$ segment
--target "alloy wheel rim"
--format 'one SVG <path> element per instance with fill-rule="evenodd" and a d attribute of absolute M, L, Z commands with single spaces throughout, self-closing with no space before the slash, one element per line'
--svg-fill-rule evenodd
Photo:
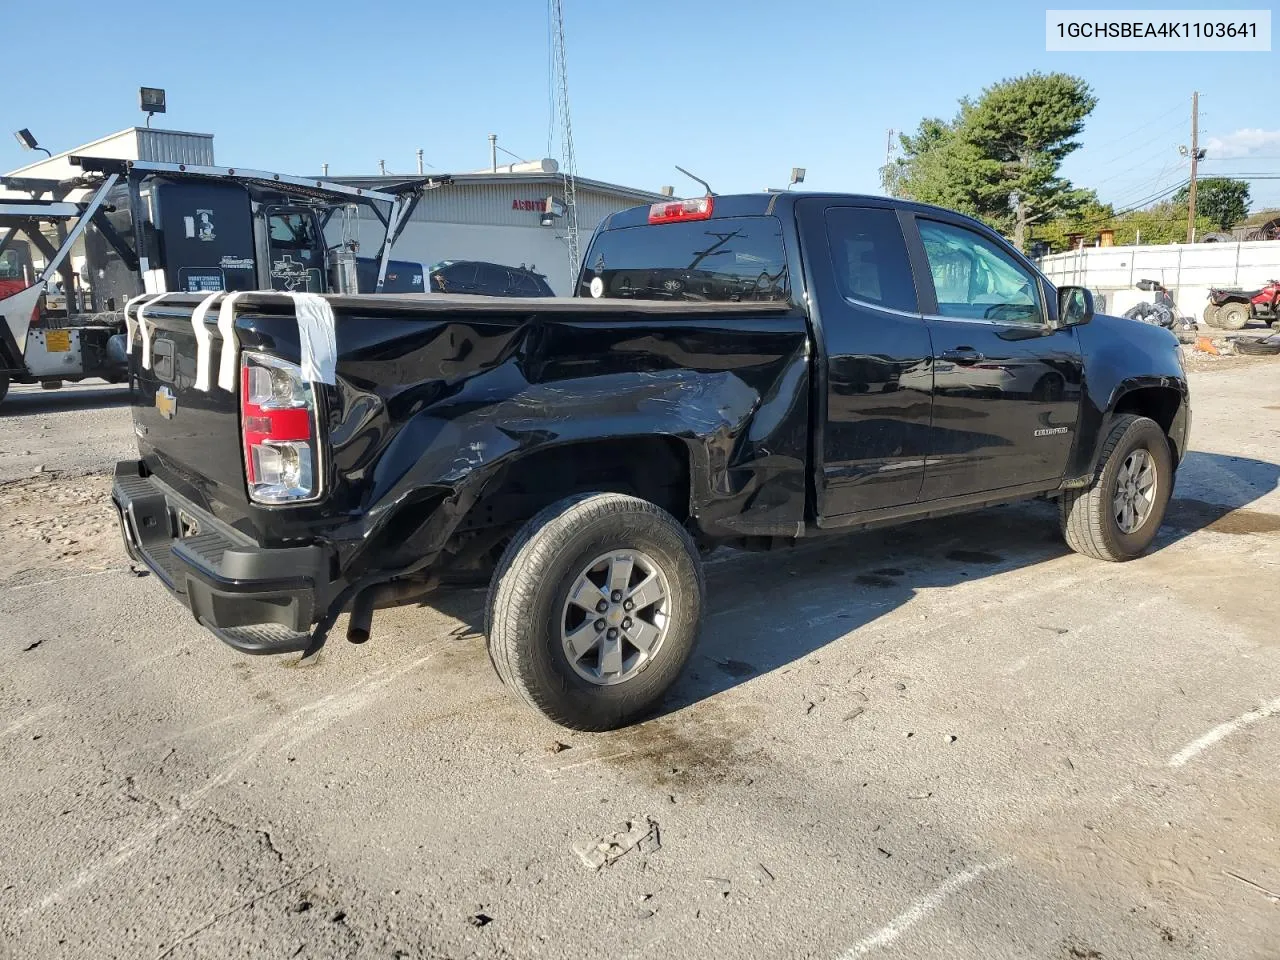
<path fill-rule="evenodd" d="M 1158 487 L 1158 481 L 1154 459 L 1146 448 L 1139 448 L 1129 453 L 1117 473 L 1115 491 L 1113 498 L 1113 516 L 1121 533 L 1128 535 L 1133 534 L 1145 524 L 1153 511 Z"/>
<path fill-rule="evenodd" d="M 605 553 L 586 564 L 575 579 L 563 607 L 560 626 L 562 648 L 569 664 L 579 676 L 591 683 L 604 686 L 629 681 L 659 653 L 669 631 L 671 592 L 669 581 L 656 562 L 645 552 L 628 548 Z"/>

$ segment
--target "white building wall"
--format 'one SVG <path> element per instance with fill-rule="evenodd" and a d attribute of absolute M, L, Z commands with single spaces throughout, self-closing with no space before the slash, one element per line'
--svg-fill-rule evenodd
<path fill-rule="evenodd" d="M 557 295 L 568 296 L 573 291 L 562 229 L 537 226 L 513 226 L 421 221 L 413 218 L 406 226 L 392 252 L 392 259 L 419 262 L 429 267 L 440 260 L 481 260 L 513 266 L 525 265 L 545 275 L 548 283 Z M 382 239 L 382 226 L 375 220 L 361 219 L 355 236 L 360 242 L 359 255 L 374 256 Z M 327 233 L 330 243 L 337 242 L 341 228 L 334 223 L 340 218 L 335 217 Z"/>
<path fill-rule="evenodd" d="M 1150 294 L 1133 287 L 1141 279 L 1157 280 L 1170 290 L 1182 315 L 1201 319 L 1210 287 L 1259 288 L 1274 279 L 1280 279 L 1280 241 L 1253 241 L 1249 242 L 1096 247 L 1047 256 L 1037 262 L 1047 277 L 1056 284 L 1082 285 L 1107 296 L 1106 313 L 1119 315 L 1140 301 L 1152 299 Z"/>
<path fill-rule="evenodd" d="M 540 225 L 540 211 L 513 207 L 513 201 L 528 203 L 551 196 L 563 197 L 558 179 L 544 182 L 511 181 L 458 183 L 425 193 L 392 251 L 393 259 L 433 264 L 442 260 L 480 260 L 514 266 L 525 265 L 545 275 L 548 284 L 557 295 L 571 296 L 575 279 L 570 272 L 564 219 L 558 219 L 552 227 Z M 634 206 L 641 202 L 589 190 L 578 190 L 580 255 L 584 255 L 595 227 L 607 215 Z M 360 241 L 359 255 L 375 256 L 384 233 L 381 225 L 368 210 L 360 210 L 359 220 L 349 220 L 349 236 Z M 327 239 L 332 245 L 342 240 L 342 218 L 335 215 L 327 229 Z"/>

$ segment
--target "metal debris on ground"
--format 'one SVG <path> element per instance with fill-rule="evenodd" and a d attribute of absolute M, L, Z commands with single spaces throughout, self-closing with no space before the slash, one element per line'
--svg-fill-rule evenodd
<path fill-rule="evenodd" d="M 634 849 L 640 849 L 642 853 L 653 852 L 661 848 L 659 827 L 658 822 L 647 816 L 640 816 L 620 825 L 617 831 L 598 839 L 576 841 L 573 845 L 573 850 L 587 867 L 597 870 L 609 866 Z"/>
<path fill-rule="evenodd" d="M 493 918 L 482 912 L 468 917 L 468 922 L 473 926 L 478 927 L 483 927 L 494 921 Z"/>

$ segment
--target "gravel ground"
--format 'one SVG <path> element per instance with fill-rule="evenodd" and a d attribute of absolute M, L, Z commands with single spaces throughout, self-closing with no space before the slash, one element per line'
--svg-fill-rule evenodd
<path fill-rule="evenodd" d="M 702 645 L 659 718 L 607 735 L 568 734 L 522 711 L 504 697 L 477 633 L 481 594 L 444 593 L 429 606 L 380 612 L 369 645 L 332 642 L 315 664 L 240 656 L 201 631 L 153 578 L 130 575 L 108 512 L 105 470 L 133 444 L 118 392 L 86 387 L 50 395 L 16 389 L 0 414 L 0 613 L 0 798 L 8 826 L 0 863 L 0 956 L 23 957 L 506 957 L 1017 958 L 1276 957 L 1280 931 L 1280 653 L 1280 491 L 1280 363 L 1223 359 L 1194 369 L 1195 437 L 1159 547 L 1131 565 L 1105 565 L 1067 552 L 1047 504 L 1009 507 L 767 554 L 718 553 L 709 564 L 710 611 Z M 596 871 L 574 851 L 629 828 L 644 841 Z"/>

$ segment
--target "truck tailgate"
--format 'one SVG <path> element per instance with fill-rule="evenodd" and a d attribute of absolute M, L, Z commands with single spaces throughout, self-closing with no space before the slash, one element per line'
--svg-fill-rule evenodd
<path fill-rule="evenodd" d="M 131 369 L 134 380 L 133 417 L 141 455 L 149 470 L 199 504 L 216 511 L 217 503 L 242 507 L 248 503 L 241 440 L 237 392 L 220 389 L 216 382 L 222 343 L 216 328 L 216 311 L 210 311 L 206 325 L 211 336 L 209 365 L 211 369 L 209 390 L 197 389 L 197 343 L 191 317 L 199 298 L 176 297 L 145 308 L 145 319 L 151 329 L 151 368 L 143 369 L 141 339 L 136 335 L 131 354 Z"/>

